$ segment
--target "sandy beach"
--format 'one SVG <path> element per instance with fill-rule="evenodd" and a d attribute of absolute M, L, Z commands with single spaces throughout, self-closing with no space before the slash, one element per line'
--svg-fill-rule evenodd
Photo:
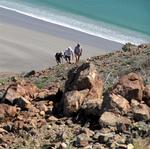
<path fill-rule="evenodd" d="M 89 58 L 87 57 L 103 54 L 112 50 L 116 50 L 120 49 L 122 45 L 119 43 L 107 40 L 84 33 L 67 28 L 54 24 L 46 22 L 27 16 L 8 10 L 0 8 L 0 72 L 23 72 L 33 70 L 39 70 L 47 68 L 52 66 L 56 64 L 54 56 L 57 51 L 63 51 L 69 46 L 73 47 L 79 42 L 83 49 L 83 55 L 82 59 Z"/>

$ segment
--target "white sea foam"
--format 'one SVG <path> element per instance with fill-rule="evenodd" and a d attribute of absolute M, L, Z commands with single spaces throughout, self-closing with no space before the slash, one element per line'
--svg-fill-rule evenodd
<path fill-rule="evenodd" d="M 61 11 L 50 8 L 49 9 L 41 8 L 39 9 L 35 7 L 26 5 L 22 5 L 17 3 L 9 3 L 1 5 L 1 1 L 0 3 L 0 7 L 3 8 L 11 10 L 16 12 L 19 13 L 35 18 L 48 22 L 52 23 L 66 27 L 77 30 L 83 32 L 106 39 L 118 42 L 123 44 L 129 42 L 131 42 L 135 44 L 145 43 L 149 43 L 150 41 L 150 37 L 141 33 L 140 33 L 133 31 L 109 24 L 102 22 L 97 22 L 84 17 L 66 13 Z"/>

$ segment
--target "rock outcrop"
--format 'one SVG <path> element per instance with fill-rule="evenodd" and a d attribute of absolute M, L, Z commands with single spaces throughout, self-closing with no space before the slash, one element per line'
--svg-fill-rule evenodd
<path fill-rule="evenodd" d="M 63 106 L 64 106 L 63 110 L 65 115 L 71 115 L 74 113 L 79 111 L 79 109 L 80 109 L 84 110 L 86 114 L 90 114 L 99 115 L 99 111 L 95 111 L 95 109 L 99 109 L 100 110 L 102 102 L 103 86 L 104 85 L 103 81 L 99 76 L 94 65 L 90 63 L 85 63 L 75 70 L 74 69 L 73 76 L 71 75 L 68 79 L 67 83 L 66 84 L 66 91 L 64 96 L 62 100 L 63 100 Z"/>
<path fill-rule="evenodd" d="M 112 93 L 109 97 L 110 97 L 109 106 L 110 104 L 110 110 L 113 109 L 111 110 L 117 113 L 124 114 L 126 114 L 131 111 L 131 107 L 128 100 L 123 97 L 120 95 L 116 95 Z"/>
<path fill-rule="evenodd" d="M 24 97 L 25 98 L 30 101 L 32 101 L 35 97 L 34 98 L 35 93 L 39 92 L 38 91 L 38 88 L 36 86 L 29 82 L 27 82 L 24 80 L 20 81 L 22 82 L 17 82 L 9 86 L 6 91 L 3 98 L 3 101 L 6 102 L 8 101 L 9 103 L 14 104 L 14 100 L 20 98 Z"/>
<path fill-rule="evenodd" d="M 96 97 L 97 94 L 97 98 L 100 98 L 102 96 L 103 90 L 103 81 L 101 80 L 99 75 L 97 71 L 96 70 L 95 66 L 91 63 L 85 63 L 83 64 L 79 67 L 74 70 L 72 70 L 70 75 L 66 83 L 66 91 L 78 90 L 78 91 L 82 90 L 87 89 L 91 90 L 92 88 L 96 89 L 94 91 Z"/>
<path fill-rule="evenodd" d="M 143 80 L 141 76 L 135 73 L 130 73 L 127 75 L 122 76 L 116 86 L 113 90 L 112 92 L 115 94 L 118 94 L 122 96 L 128 100 L 131 101 L 131 99 L 135 99 L 139 101 L 141 101 L 143 96 L 144 85 Z"/>
<path fill-rule="evenodd" d="M 87 93 L 90 91 L 87 89 L 80 91 L 75 90 L 77 91 L 74 91 L 66 92 L 63 98 L 64 103 L 63 107 L 64 105 L 64 115 L 69 116 L 73 114 L 78 112 L 80 110 L 82 103 L 83 105 L 84 100 L 87 95 Z"/>

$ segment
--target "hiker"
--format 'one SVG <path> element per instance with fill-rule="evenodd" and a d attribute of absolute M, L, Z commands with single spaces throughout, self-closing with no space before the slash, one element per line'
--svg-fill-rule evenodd
<path fill-rule="evenodd" d="M 62 63 L 63 59 L 63 55 L 62 52 L 58 52 L 55 54 L 55 58 L 58 65 L 61 63 Z"/>
<path fill-rule="evenodd" d="M 81 49 L 80 44 L 77 44 L 77 45 L 74 50 L 75 57 L 76 61 L 76 63 L 78 63 L 80 59 L 80 57 L 82 54 L 82 47 Z"/>
<path fill-rule="evenodd" d="M 69 47 L 65 50 L 64 54 L 64 58 L 67 62 L 67 63 L 71 64 L 71 58 L 73 61 L 73 51 L 71 47 Z"/>

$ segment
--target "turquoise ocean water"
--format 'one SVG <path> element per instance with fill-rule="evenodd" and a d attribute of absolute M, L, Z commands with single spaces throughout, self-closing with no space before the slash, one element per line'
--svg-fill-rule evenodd
<path fill-rule="evenodd" d="M 46 21 L 64 26 L 70 28 L 84 32 L 107 39 L 115 41 L 122 43 L 131 42 L 136 44 L 143 43 L 150 43 L 150 0 L 0 0 L 0 7 L 8 9 L 27 15 Z"/>

